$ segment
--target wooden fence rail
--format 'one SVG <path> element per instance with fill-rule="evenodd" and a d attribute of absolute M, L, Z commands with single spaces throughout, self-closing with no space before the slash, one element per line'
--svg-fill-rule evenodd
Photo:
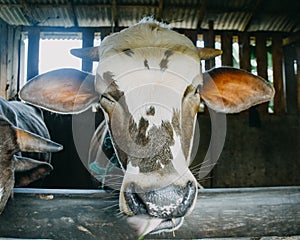
<path fill-rule="evenodd" d="M 118 214 L 117 206 L 118 200 L 109 194 L 99 191 L 50 190 L 28 189 L 16 189 L 14 200 L 10 200 L 4 212 L 0 217 L 0 237 L 62 239 L 137 239 L 137 236 L 126 223 L 126 219 Z M 149 235 L 144 239 L 185 239 L 208 238 L 244 237 L 283 236 L 300 236 L 300 187 L 277 187 L 275 188 L 258 188 L 214 189 L 200 190 L 196 207 L 192 214 L 186 218 L 185 222 L 181 228 L 173 234 Z"/>

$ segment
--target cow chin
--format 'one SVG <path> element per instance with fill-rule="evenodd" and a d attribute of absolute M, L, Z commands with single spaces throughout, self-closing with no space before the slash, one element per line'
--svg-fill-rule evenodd
<path fill-rule="evenodd" d="M 130 173 L 126 172 L 124 178 L 120 194 L 120 208 L 121 212 L 129 217 L 129 222 L 132 227 L 136 229 L 138 233 L 146 233 L 154 234 L 164 232 L 169 232 L 177 230 L 182 224 L 184 220 L 184 217 L 191 213 L 194 207 L 197 197 L 197 182 L 191 173 L 188 169 L 181 175 L 168 172 L 169 171 L 157 171 L 159 172 L 149 174 L 145 173 Z"/>

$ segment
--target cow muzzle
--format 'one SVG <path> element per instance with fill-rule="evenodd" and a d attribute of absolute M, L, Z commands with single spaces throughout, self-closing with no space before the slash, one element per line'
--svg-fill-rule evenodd
<path fill-rule="evenodd" d="M 169 231 L 173 231 L 179 228 L 183 222 L 183 217 L 189 213 L 192 209 L 197 195 L 197 188 L 193 182 L 189 181 L 185 186 L 171 185 L 162 188 L 149 191 L 140 191 L 137 186 L 133 183 L 129 184 L 125 190 L 124 194 L 124 198 L 129 209 L 132 215 L 140 216 L 147 216 L 151 218 L 161 219 L 161 223 L 150 232 L 152 234 L 156 233 Z M 143 217 L 138 220 L 143 222 Z"/>

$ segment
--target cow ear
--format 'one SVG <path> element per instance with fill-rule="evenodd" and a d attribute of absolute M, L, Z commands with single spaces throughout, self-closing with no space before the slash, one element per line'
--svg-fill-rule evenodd
<path fill-rule="evenodd" d="M 71 49 L 70 53 L 75 56 L 82 59 L 82 60 L 87 61 L 98 61 L 100 60 L 99 55 L 99 48 L 97 47 L 86 47 L 88 48 Z"/>
<path fill-rule="evenodd" d="M 49 163 L 35 160 L 32 159 L 19 156 L 14 156 L 15 184 L 18 187 L 27 185 L 34 181 L 35 181 L 49 174 L 53 169 L 53 168 Z"/>
<path fill-rule="evenodd" d="M 198 48 L 198 53 L 200 60 L 206 60 L 217 57 L 218 56 L 222 54 L 222 50 L 211 48 Z"/>
<path fill-rule="evenodd" d="M 20 91 L 20 98 L 24 101 L 45 109 L 55 112 L 64 114 L 73 113 L 80 113 L 88 108 L 99 99 L 99 94 L 95 91 L 94 84 L 94 80 L 95 76 L 88 73 L 73 69 L 59 69 L 39 75 L 30 80 Z"/>
<path fill-rule="evenodd" d="M 50 140 L 24 130 L 18 128 L 14 128 L 16 135 L 17 142 L 20 150 L 24 152 L 57 152 L 62 150 L 63 149 L 62 145 L 56 143 Z"/>
<path fill-rule="evenodd" d="M 204 80 L 203 85 L 200 90 L 200 94 L 208 107 L 218 112 L 227 113 L 236 113 L 249 108 L 254 105 L 262 103 L 271 100 L 275 92 L 273 87 L 266 81 L 262 78 L 242 70 L 226 67 L 222 67 L 213 69 L 203 74 Z"/>

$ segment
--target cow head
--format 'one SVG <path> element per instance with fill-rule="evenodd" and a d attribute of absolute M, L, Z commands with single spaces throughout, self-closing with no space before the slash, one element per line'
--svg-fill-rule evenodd
<path fill-rule="evenodd" d="M 262 79 L 247 72 L 231 68 L 214 69 L 203 74 L 201 70 L 200 60 L 214 57 L 222 53 L 218 49 L 197 49 L 189 39 L 154 21 L 140 23 L 104 39 L 99 48 L 78 49 L 71 52 L 84 59 L 99 60 L 96 76 L 71 69 L 63 69 L 54 71 L 35 77 L 20 91 L 20 97 L 24 100 L 38 106 L 60 113 L 77 113 L 86 109 L 92 104 L 99 103 L 106 116 L 106 120 L 119 161 L 125 173 L 120 194 L 120 210 L 128 216 L 138 216 L 132 218 L 134 223 L 150 223 L 151 227 L 138 226 L 140 233 L 168 231 L 172 231 L 181 225 L 184 217 L 192 211 L 197 197 L 197 182 L 189 169 L 196 115 L 198 111 L 201 97 L 209 107 L 219 112 L 228 113 L 239 112 L 253 105 L 269 100 L 274 94 L 273 88 Z"/>
<path fill-rule="evenodd" d="M 39 136 L 15 127 L 7 120 L 4 116 L 0 115 L 0 187 L 0 213 L 2 212 L 8 199 L 12 193 L 14 185 L 21 186 L 27 185 L 31 182 L 39 179 L 47 174 L 52 170 L 52 166 L 48 163 L 35 160 L 16 155 L 21 151 L 26 152 L 55 152 L 61 150 L 62 146 Z M 20 175 L 17 182 L 15 183 L 14 173 L 16 173 L 17 171 Z"/>

